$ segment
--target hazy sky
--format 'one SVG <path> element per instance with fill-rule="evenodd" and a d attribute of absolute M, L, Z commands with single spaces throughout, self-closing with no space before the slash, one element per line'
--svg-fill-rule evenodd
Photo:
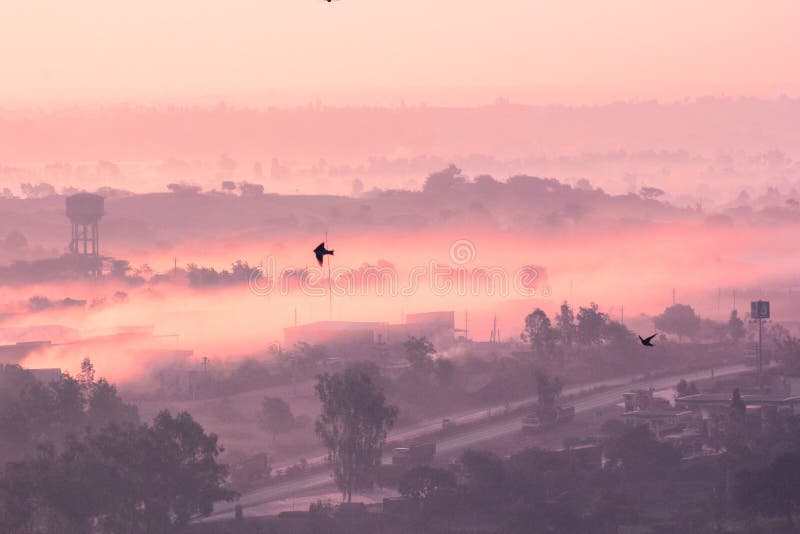
<path fill-rule="evenodd" d="M 528 103 L 597 103 L 630 98 L 671 100 L 705 95 L 796 96 L 800 93 L 797 23 L 800 18 L 800 3 L 793 1 L 677 1 L 545 2 L 533 0 L 341 0 L 330 4 L 320 0 L 189 0 L 118 2 L 103 0 L 4 0 L 0 5 L 0 73 L 0 105 L 118 102 L 157 103 L 208 103 L 222 99 L 233 103 L 263 105 L 307 102 L 318 99 L 327 104 L 384 103 L 484 103 L 501 96 Z"/>

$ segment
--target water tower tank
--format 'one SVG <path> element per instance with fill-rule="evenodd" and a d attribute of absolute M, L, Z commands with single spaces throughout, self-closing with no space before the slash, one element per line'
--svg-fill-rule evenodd
<path fill-rule="evenodd" d="M 67 197 L 66 202 L 66 214 L 71 221 L 82 225 L 89 225 L 98 222 L 104 214 L 104 198 L 98 195 L 89 193 L 80 193 Z"/>

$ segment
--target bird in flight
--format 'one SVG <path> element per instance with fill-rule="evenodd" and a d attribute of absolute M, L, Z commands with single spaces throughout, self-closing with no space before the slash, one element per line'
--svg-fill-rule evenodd
<path fill-rule="evenodd" d="M 323 241 L 313 251 L 320 266 L 324 265 L 323 264 L 323 259 L 325 255 L 334 255 L 334 250 L 327 250 Z"/>
<path fill-rule="evenodd" d="M 638 336 L 642 344 L 645 346 L 651 347 L 654 346 L 651 342 L 654 337 L 658 334 L 654 334 L 646 338 L 642 338 L 641 336 Z"/>

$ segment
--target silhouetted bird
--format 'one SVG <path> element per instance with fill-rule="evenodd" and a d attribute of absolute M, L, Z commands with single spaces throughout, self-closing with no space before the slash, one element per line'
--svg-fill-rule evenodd
<path fill-rule="evenodd" d="M 638 336 L 641 342 L 644 346 L 650 346 L 650 347 L 654 346 L 651 342 L 654 337 L 658 334 L 654 334 L 646 338 L 642 338 L 641 336 Z"/>
<path fill-rule="evenodd" d="M 323 242 L 318 245 L 314 250 L 315 255 L 318 262 L 321 267 L 323 264 L 323 257 L 326 255 L 334 255 L 334 250 L 327 250 L 325 247 L 325 243 Z"/>

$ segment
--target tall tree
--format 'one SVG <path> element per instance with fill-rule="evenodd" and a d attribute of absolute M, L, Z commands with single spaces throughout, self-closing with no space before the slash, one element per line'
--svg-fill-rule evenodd
<path fill-rule="evenodd" d="M 95 381 L 95 371 L 94 366 L 89 357 L 87 357 L 82 360 L 81 365 L 81 370 L 76 378 L 81 385 L 85 389 L 90 389 Z"/>
<path fill-rule="evenodd" d="M 563 344 L 568 347 L 571 347 L 575 338 L 576 332 L 576 328 L 574 312 L 572 308 L 566 300 L 561 304 L 559 313 L 556 316 L 556 328 Z"/>
<path fill-rule="evenodd" d="M 356 367 L 349 367 L 341 373 L 320 375 L 315 389 L 322 406 L 322 411 L 316 422 L 315 431 L 328 451 L 328 456 L 336 484 L 349 503 L 353 490 L 370 486 L 372 472 L 380 464 L 381 450 L 389 430 L 393 427 L 398 415 L 398 408 L 387 403 L 383 390 L 373 382 L 369 374 Z"/>
<path fill-rule="evenodd" d="M 580 307 L 577 317 L 577 335 L 580 342 L 588 345 L 600 343 L 601 342 L 608 318 L 607 314 L 599 312 L 599 306 L 593 302 L 587 307 Z"/>
<path fill-rule="evenodd" d="M 549 355 L 554 351 L 555 332 L 552 327 L 551 322 L 546 313 L 538 307 L 533 312 L 526 316 L 524 330 L 521 335 L 521 339 L 530 344 L 532 351 L 538 355 Z"/>
<path fill-rule="evenodd" d="M 260 424 L 265 431 L 272 433 L 274 441 L 279 434 L 286 433 L 294 427 L 295 423 L 295 419 L 288 404 L 282 398 L 268 397 L 264 397 L 259 415 Z"/>
<path fill-rule="evenodd" d="M 743 321 L 738 317 L 738 313 L 736 309 L 731 311 L 731 312 L 727 327 L 730 338 L 736 343 L 740 342 L 745 337 L 746 333 Z"/>

